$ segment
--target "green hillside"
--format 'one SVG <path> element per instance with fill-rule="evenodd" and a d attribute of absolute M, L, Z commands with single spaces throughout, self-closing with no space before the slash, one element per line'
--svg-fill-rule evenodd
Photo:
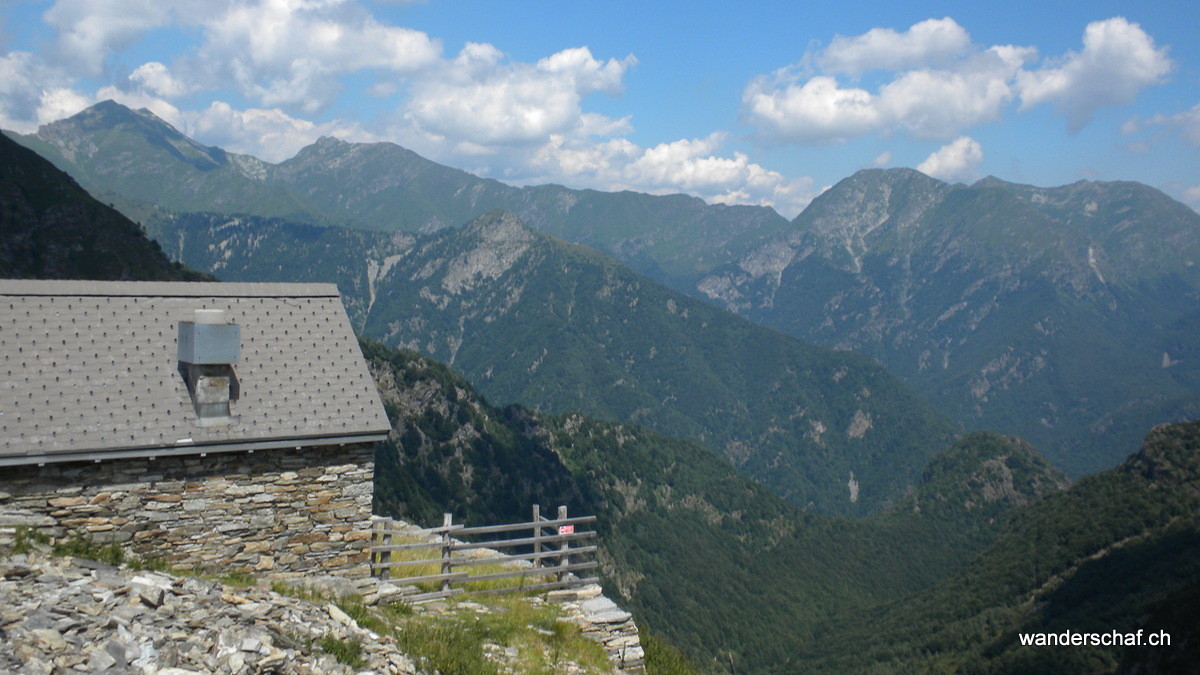
<path fill-rule="evenodd" d="M 424 356 L 368 343 L 363 346 L 395 426 L 390 441 L 379 450 L 376 477 L 376 511 L 436 524 L 445 509 L 472 523 L 527 519 L 529 504 L 567 504 L 573 512 L 598 515 L 605 587 L 646 624 L 712 667 L 757 671 L 786 664 L 828 617 L 845 608 L 885 602 L 926 588 L 951 575 L 990 542 L 1015 510 L 1065 486 L 1065 478 L 1024 443 L 996 435 L 974 434 L 937 456 L 917 491 L 897 510 L 867 519 L 853 520 L 803 513 L 746 479 L 702 446 L 629 425 L 601 421 L 574 414 L 545 416 L 517 406 L 499 410 L 477 396 L 464 380 Z"/>
<path fill-rule="evenodd" d="M 70 178 L 43 158 L 0 133 L 0 277 L 135 280 L 197 280 L 209 278 L 169 261 L 157 244 L 147 238 L 140 227 L 112 208 L 97 201 Z"/>
<path fill-rule="evenodd" d="M 996 542 L 955 577 L 913 596 L 864 611 L 851 610 L 823 626 L 801 653 L 815 671 L 844 672 L 875 664 L 889 664 L 906 671 L 1035 672 L 1111 672 L 1122 662 L 1167 664 L 1166 672 L 1187 672 L 1183 655 L 1195 654 L 1198 637 L 1194 606 L 1183 603 L 1194 596 L 1200 572 L 1200 526 L 1195 515 L 1200 507 L 1200 422 L 1159 426 L 1147 436 L 1142 450 L 1116 469 L 1083 479 L 1066 492 L 1048 497 L 1019 511 Z M 1139 629 L 1171 630 L 1171 649 L 1125 649 L 1119 646 L 1034 647 L 1020 645 L 1020 633 L 1133 632 Z"/>

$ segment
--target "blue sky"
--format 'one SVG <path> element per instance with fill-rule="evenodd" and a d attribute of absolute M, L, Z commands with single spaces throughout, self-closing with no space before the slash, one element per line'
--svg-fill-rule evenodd
<path fill-rule="evenodd" d="M 354 0 L 150 0 L 0 1 L 0 127 L 26 132 L 106 98 L 149 109 L 202 142 L 280 162 L 321 135 L 399 143 L 440 162 L 517 184 L 554 182 L 576 187 L 691 193 L 712 201 L 770 204 L 790 218 L 823 189 L 862 168 L 908 166 L 946 180 L 969 182 L 987 175 L 1049 187 L 1082 179 L 1143 181 L 1200 208 L 1200 5 L 1194 2 L 868 3 L 660 3 L 431 0 L 425 3 Z"/>

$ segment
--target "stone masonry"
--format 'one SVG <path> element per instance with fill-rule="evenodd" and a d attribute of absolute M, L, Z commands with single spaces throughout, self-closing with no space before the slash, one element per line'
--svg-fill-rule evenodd
<path fill-rule="evenodd" d="M 30 526 L 58 540 L 79 534 L 101 544 L 115 542 L 138 556 L 161 559 L 176 567 L 229 571 L 242 570 L 279 578 L 331 573 L 348 578 L 369 576 L 370 519 L 374 457 L 374 444 L 349 444 L 199 455 L 5 467 L 0 485 L 0 544 L 13 536 L 16 526 Z"/>

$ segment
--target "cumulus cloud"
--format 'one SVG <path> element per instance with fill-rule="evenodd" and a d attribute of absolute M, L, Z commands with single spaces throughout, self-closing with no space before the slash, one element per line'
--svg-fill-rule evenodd
<path fill-rule="evenodd" d="M 758 77 L 748 85 L 743 95 L 743 116 L 766 137 L 796 143 L 813 143 L 839 141 L 894 129 L 904 130 L 921 139 L 950 139 L 967 127 L 999 119 L 1004 105 L 1014 97 L 1009 82 L 1023 63 L 1033 55 L 1033 49 L 1013 47 L 993 47 L 962 60 L 955 70 L 916 69 L 901 73 L 873 94 L 862 88 L 843 87 L 831 76 L 817 75 L 802 83 L 789 77 L 787 69 L 771 77 Z"/>
<path fill-rule="evenodd" d="M 293 156 L 302 148 L 312 143 L 322 136 L 333 136 L 346 140 L 358 142 L 378 141 L 378 137 L 365 131 L 357 124 L 338 121 L 319 124 L 292 117 L 278 109 L 236 109 L 223 101 L 214 101 L 206 110 L 183 114 L 181 130 L 189 136 L 203 138 L 205 142 L 239 153 L 252 155 L 273 162 L 278 162 Z"/>
<path fill-rule="evenodd" d="M 585 47 L 564 50 L 531 64 L 505 62 L 505 56 L 492 45 L 471 43 L 445 65 L 415 80 L 405 115 L 426 133 L 459 139 L 465 143 L 489 145 L 530 144 L 544 142 L 553 134 L 577 132 L 590 135 L 625 133 L 629 128 L 627 120 L 614 120 L 598 114 L 584 114 L 581 108 L 581 99 L 593 92 L 620 93 L 625 71 L 637 61 L 633 58 L 599 60 Z"/>
<path fill-rule="evenodd" d="M 129 46 L 147 30 L 168 24 L 171 20 L 173 2 L 169 0 L 124 0 L 118 3 L 107 0 L 58 0 L 44 15 L 44 20 L 57 31 L 57 57 L 91 76 L 101 72 L 108 56 L 115 51 Z"/>
<path fill-rule="evenodd" d="M 56 119 L 52 115 L 72 107 L 68 93 L 71 80 L 61 69 L 46 64 L 34 54 L 18 51 L 0 55 L 0 127 L 23 133 L 35 131 L 38 125 Z"/>
<path fill-rule="evenodd" d="M 1156 48 L 1152 39 L 1138 26 L 1119 17 L 1087 25 L 1083 51 L 1049 61 L 1035 71 L 1027 69 L 1039 56 L 1033 47 L 1009 45 L 982 46 L 973 44 L 965 30 L 951 19 L 929 20 L 914 25 L 904 32 L 877 28 L 857 37 L 838 37 L 825 49 L 807 54 L 801 63 L 752 79 L 743 92 L 742 117 L 765 140 L 802 144 L 837 142 L 870 134 L 904 132 L 918 139 L 949 140 L 974 126 L 999 120 L 1010 103 L 1019 97 L 1022 111 L 1047 101 L 1067 116 L 1073 131 L 1088 123 L 1097 108 L 1130 102 L 1142 88 L 1161 82 L 1172 65 L 1164 49 Z M 840 81 L 838 74 L 859 75 L 872 69 L 890 73 L 876 91 Z"/>
<path fill-rule="evenodd" d="M 242 92 L 268 106 L 295 106 L 307 112 L 314 112 L 328 105 L 339 89 L 338 76 L 364 69 L 382 69 L 397 73 L 410 73 L 436 63 L 441 50 L 440 43 L 419 31 L 380 23 L 359 6 L 337 0 L 264 0 L 255 3 L 235 5 L 203 22 L 206 40 L 199 51 L 197 62 L 207 77 L 230 77 Z"/>
<path fill-rule="evenodd" d="M 1008 83 L 1025 61 L 1033 56 L 1033 50 L 1027 48 L 993 47 L 963 61 L 956 70 L 915 70 L 904 73 L 881 88 L 880 104 L 891 124 L 905 129 L 920 139 L 946 139 L 966 128 L 999 119 L 1004 105 L 1014 96 Z"/>
<path fill-rule="evenodd" d="M 789 178 L 753 162 L 744 153 L 736 152 L 724 157 L 720 152 L 727 140 L 727 134 L 718 132 L 701 139 L 682 139 L 645 148 L 619 137 L 593 143 L 582 139 L 570 140 L 557 136 L 535 152 L 526 165 L 546 178 L 529 182 L 543 182 L 551 176 L 567 177 L 575 185 L 607 190 L 635 190 L 657 194 L 686 193 L 699 196 L 711 202 L 730 204 L 750 204 L 774 207 L 787 217 L 793 217 L 818 193 L 811 178 Z"/>
<path fill-rule="evenodd" d="M 149 62 L 140 66 L 130 74 L 129 80 L 141 89 L 158 96 L 168 98 L 174 98 L 188 93 L 193 89 L 174 76 L 164 64 L 157 62 Z"/>
<path fill-rule="evenodd" d="M 743 116 L 768 136 L 798 143 L 812 143 L 844 140 L 850 137 L 859 137 L 883 127 L 883 115 L 876 97 L 864 89 L 840 87 L 836 79 L 826 76 L 816 76 L 801 84 L 797 82 L 780 87 L 773 80 L 778 78 L 758 77 L 749 84 L 743 94 Z"/>
<path fill-rule="evenodd" d="M 980 144 L 972 138 L 963 136 L 944 146 L 933 153 L 916 168 L 918 170 L 932 177 L 951 182 L 960 181 L 967 182 L 978 178 L 978 169 L 984 159 Z"/>
<path fill-rule="evenodd" d="M 54 89 L 44 90 L 40 98 L 37 113 L 39 124 L 72 116 L 92 105 L 95 101 L 90 97 L 67 87 L 60 87 Z"/>
<path fill-rule="evenodd" d="M 1143 88 L 1162 82 L 1173 66 L 1165 48 L 1158 48 L 1151 37 L 1137 25 L 1120 16 L 1091 23 L 1085 28 L 1082 52 L 1071 52 L 1037 70 L 1019 72 L 1017 79 L 1023 110 L 1042 103 L 1051 103 L 1068 118 L 1070 131 L 1077 131 L 1091 121 L 1094 112 L 1101 108 L 1131 103 Z"/>
<path fill-rule="evenodd" d="M 891 164 L 893 157 L 892 153 L 890 151 L 886 151 L 876 156 L 872 161 L 871 166 L 875 168 L 885 168 Z"/>
<path fill-rule="evenodd" d="M 826 72 L 857 74 L 876 69 L 893 71 L 936 64 L 949 64 L 954 58 L 966 54 L 972 45 L 968 32 L 950 17 L 941 19 L 931 19 L 917 23 L 902 33 L 889 28 L 874 28 L 862 35 L 851 37 L 837 36 L 819 56 L 818 61 Z"/>

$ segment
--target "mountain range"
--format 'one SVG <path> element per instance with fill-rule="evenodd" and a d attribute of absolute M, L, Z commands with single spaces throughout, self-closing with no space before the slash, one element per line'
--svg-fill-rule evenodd
<path fill-rule="evenodd" d="M 460 225 L 493 208 L 512 211 L 535 229 L 604 251 L 662 282 L 673 278 L 683 285 L 784 228 L 788 221 L 765 207 L 710 205 L 695 197 L 574 190 L 555 185 L 518 188 L 434 163 L 398 145 L 387 143 L 354 144 L 326 137 L 301 150 L 295 157 L 277 164 L 199 144 L 145 109 L 135 111 L 109 100 L 17 139 L 54 162 L 92 192 L 114 202 L 140 220 L 148 207 L 173 213 L 207 212 L 284 218 L 294 222 L 407 232 L 430 232 Z"/>
<path fill-rule="evenodd" d="M 16 139 L 46 156 L 88 188 L 144 224 L 176 256 L 188 242 L 172 248 L 163 232 L 194 228 L 197 222 L 310 226 L 291 248 L 343 261 L 331 274 L 364 307 L 371 305 L 373 277 L 386 267 L 384 251 L 402 247 L 409 237 L 452 229 L 493 208 L 507 209 L 536 231 L 595 248 L 679 292 L 698 297 L 803 340 L 872 356 L 933 404 L 968 428 L 1017 433 L 1036 444 L 1075 477 L 1115 465 L 1151 425 L 1200 414 L 1200 288 L 1197 284 L 1200 215 L 1152 188 L 1134 183 L 1081 182 L 1057 188 L 1035 188 L 988 178 L 970 186 L 946 184 L 909 169 L 865 170 L 831 187 L 790 223 L 767 207 L 707 205 L 695 198 L 574 190 L 552 185 L 518 188 L 439 165 L 391 143 L 355 144 L 324 138 L 278 165 L 196 143 L 150 113 L 106 102 Z M 327 226 L 396 234 L 382 246 L 368 234 L 322 231 Z M 284 280 L 288 265 L 254 271 Z M 357 237 L 360 247 L 340 248 Z"/>
<path fill-rule="evenodd" d="M 659 432 L 704 443 L 746 474 L 795 504 L 830 513 L 860 515 L 880 511 L 912 489 L 931 454 L 950 443 L 957 427 L 868 358 L 808 345 L 653 282 L 601 253 L 532 230 L 509 212 L 495 211 L 462 226 L 427 234 L 375 233 L 242 217 L 184 216 L 159 223 L 157 235 L 172 256 L 231 280 L 338 281 L 359 332 L 389 345 L 416 349 L 453 367 L 491 400 L 518 402 L 546 412 L 573 412 L 648 426 Z"/>
<path fill-rule="evenodd" d="M 806 340 L 872 355 L 940 408 L 971 427 L 1004 430 L 1030 439 L 1075 476 L 1115 464 L 1152 424 L 1200 415 L 1200 361 L 1195 360 L 1200 313 L 1200 214 L 1142 184 L 1087 182 L 1046 189 L 985 179 L 971 186 L 947 184 L 910 169 L 860 171 L 819 196 L 787 229 L 751 253 L 703 278 L 697 287 L 709 297 L 758 322 Z"/>
<path fill-rule="evenodd" d="M 705 670 L 845 672 L 851 670 L 1007 672 L 1187 672 L 1197 660 L 1200 536 L 1194 517 L 1200 505 L 1200 423 L 1165 425 L 1151 431 L 1140 450 L 1116 468 L 1085 478 L 1073 486 L 1024 440 L 988 433 L 973 433 L 933 455 L 911 490 L 884 512 L 856 520 L 802 511 L 746 478 L 705 447 L 633 425 L 569 414 L 549 415 L 521 406 L 493 407 L 448 367 L 416 353 L 365 341 L 362 346 L 394 427 L 377 456 L 375 512 L 407 516 L 429 523 L 448 508 L 471 523 L 523 518 L 529 502 L 568 503 L 575 513 L 594 512 L 603 535 L 605 584 L 651 626 L 685 647 Z M 100 279 L 129 278 L 127 270 L 154 269 L 166 259 L 129 221 L 102 222 L 103 232 L 130 245 L 97 255 L 120 257 L 119 265 L 99 265 L 76 251 L 106 243 L 81 238 L 108 213 L 69 179 L 28 153 L 13 152 L 0 178 L 6 221 L 2 243 L 27 242 L 25 255 L 39 261 L 37 276 Z M 447 238 L 447 233 L 370 240 L 393 255 L 466 243 L 425 278 L 443 295 L 447 277 L 462 286 L 480 282 L 502 257 L 473 254 L 489 237 L 501 244 L 492 253 L 512 252 L 513 240 L 554 251 L 571 248 L 522 227 L 510 214 L 496 213 L 465 228 L 476 240 Z M 1019 635 L 1040 632 L 1167 631 L 1171 647 L 1023 647 Z M 277 260 L 276 266 L 309 264 L 340 237 L 368 237 L 349 230 L 309 228 L 305 260 Z M 246 226 L 270 252 L 270 237 L 297 225 L 260 219 L 229 221 L 209 215 L 229 231 Z M 230 247 L 200 246 L 235 270 L 245 262 Z M 651 284 L 604 259 L 616 278 Z M 476 274 L 447 274 L 457 261 L 473 261 Z M 356 309 L 359 320 L 370 320 L 371 302 Z"/>

